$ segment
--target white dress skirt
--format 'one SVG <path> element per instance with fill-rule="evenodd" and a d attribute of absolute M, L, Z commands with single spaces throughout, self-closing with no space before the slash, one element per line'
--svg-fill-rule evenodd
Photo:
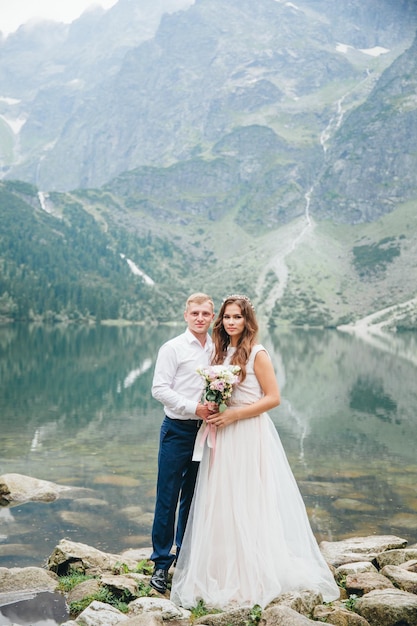
<path fill-rule="evenodd" d="M 180 553 L 172 580 L 171 601 L 188 609 L 194 606 L 201 600 L 209 607 L 224 609 L 259 605 L 263 608 L 282 593 L 299 590 L 313 590 L 322 594 L 324 601 L 330 601 L 339 597 L 339 591 L 332 574 L 320 551 L 310 525 L 302 498 L 278 434 L 268 414 L 264 413 L 256 417 L 240 420 L 216 432 L 215 451 L 205 441 L 191 510 Z M 263 395 L 254 372 L 255 356 L 264 346 L 258 345 L 253 348 L 247 367 L 247 378 L 234 389 L 230 404 L 236 406 L 253 403 Z M 233 349 L 229 349 L 227 364 Z"/>

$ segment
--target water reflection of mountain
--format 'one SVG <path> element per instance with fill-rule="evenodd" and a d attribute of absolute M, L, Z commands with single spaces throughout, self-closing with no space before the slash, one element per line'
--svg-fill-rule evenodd
<path fill-rule="evenodd" d="M 18 325 L 0 328 L 0 372 L 1 386 L 0 407 L 3 423 L 13 429 L 29 429 L 33 447 L 42 431 L 48 430 L 52 436 L 54 429 L 75 431 L 91 422 L 100 422 L 100 427 L 113 431 L 114 414 L 127 415 L 133 410 L 145 416 L 162 408 L 151 397 L 150 390 L 155 359 L 161 343 L 183 329 L 167 327 L 86 327 L 31 326 Z M 271 334 L 266 333 L 265 343 L 273 358 L 283 397 L 282 405 L 272 413 L 281 433 L 287 432 L 297 439 L 302 435 L 304 446 L 316 452 L 328 453 L 328 446 L 337 446 L 340 455 L 355 455 L 355 447 L 371 446 L 381 454 L 408 456 L 414 460 L 414 443 L 417 434 L 416 397 L 416 366 L 411 362 L 397 357 L 396 352 L 381 351 L 352 336 L 335 331 L 275 329 Z"/>
<path fill-rule="evenodd" d="M 13 508 L 7 523 L 7 540 L 0 537 L 0 558 L 7 564 L 38 563 L 48 555 L 52 544 L 70 533 L 72 538 L 113 552 L 125 547 L 149 545 L 150 521 L 153 509 L 159 429 L 163 414 L 161 405 L 152 399 L 150 391 L 156 353 L 162 342 L 181 331 L 181 327 L 12 327 L 0 327 L 0 473 L 16 472 L 92 490 L 95 504 L 81 500 L 70 502 L 61 499 L 47 506 L 35 503 Z M 416 368 L 411 361 L 398 357 L 395 351 L 382 351 L 347 334 L 334 331 L 279 329 L 262 333 L 262 340 L 273 360 L 282 392 L 282 405 L 271 412 L 305 501 L 318 538 L 336 539 L 355 534 L 397 534 L 416 542 L 415 517 L 417 510 L 415 444 L 417 436 Z"/>
<path fill-rule="evenodd" d="M 338 449 L 340 455 L 354 457 L 356 448 L 361 458 L 368 447 L 373 453 L 391 456 L 399 455 L 414 461 L 417 432 L 417 415 L 415 409 L 417 398 L 416 378 L 417 368 L 412 362 L 398 357 L 394 348 L 392 352 L 381 351 L 354 337 L 334 331 L 314 330 L 278 330 L 272 332 L 270 337 L 273 348 L 273 354 L 277 354 L 284 365 L 285 379 L 282 388 L 283 402 L 278 414 L 279 424 L 295 433 L 302 430 L 313 453 L 326 453 L 330 446 Z"/>
<path fill-rule="evenodd" d="M 150 387 L 154 360 L 161 341 L 172 334 L 172 329 L 149 327 L 55 327 L 18 325 L 0 328 L 0 367 L 1 389 L 0 407 L 3 419 L 27 425 L 28 420 L 37 427 L 49 422 L 59 420 L 62 425 L 69 421 L 80 425 L 88 421 L 102 408 L 104 398 L 107 407 L 116 407 L 121 410 L 132 405 L 146 410 L 152 401 L 150 394 Z"/>

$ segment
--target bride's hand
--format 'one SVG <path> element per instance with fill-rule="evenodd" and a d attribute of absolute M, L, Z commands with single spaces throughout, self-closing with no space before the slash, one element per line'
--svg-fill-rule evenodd
<path fill-rule="evenodd" d="M 237 410 L 235 409 L 229 408 L 224 411 L 215 413 L 211 415 L 207 418 L 207 422 L 217 427 L 218 428 L 222 428 L 238 420 Z"/>

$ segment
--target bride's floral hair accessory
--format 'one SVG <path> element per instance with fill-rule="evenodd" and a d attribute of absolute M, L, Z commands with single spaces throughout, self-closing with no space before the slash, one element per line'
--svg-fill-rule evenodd
<path fill-rule="evenodd" d="M 253 305 L 251 301 L 246 295 L 238 294 L 230 294 L 232 295 L 225 296 L 227 297 L 223 300 L 222 305 L 227 301 L 232 300 L 242 300 L 248 303 L 252 310 L 255 310 Z"/>

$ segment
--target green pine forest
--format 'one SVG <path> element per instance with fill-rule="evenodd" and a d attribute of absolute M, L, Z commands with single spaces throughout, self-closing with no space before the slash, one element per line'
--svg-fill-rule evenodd
<path fill-rule="evenodd" d="M 142 236 L 116 224 L 106 230 L 83 208 L 82 204 L 64 194 L 51 194 L 54 205 L 62 210 L 59 218 L 40 209 L 35 186 L 19 181 L 0 182 L 0 295 L 0 319 L 19 321 L 38 320 L 60 322 L 113 319 L 166 321 L 172 318 L 172 309 L 185 294 L 187 288 L 167 289 L 173 277 L 186 273 L 186 259 L 179 248 L 149 232 Z M 143 272 L 154 278 L 158 285 L 149 285 L 139 276 L 134 275 L 122 255 L 133 259 Z M 161 266 L 160 258 L 166 259 Z"/>
<path fill-rule="evenodd" d="M 184 214 L 181 220 L 162 218 L 131 198 L 118 196 L 107 187 L 66 193 L 50 192 L 43 209 L 36 186 L 20 181 L 2 181 L 0 187 L 0 322 L 99 323 L 103 322 L 164 323 L 181 320 L 185 300 L 191 291 L 207 291 L 217 304 L 226 293 L 243 292 L 251 297 L 263 319 L 271 326 L 283 324 L 329 327 L 350 323 L 369 313 L 409 301 L 409 310 L 403 308 L 391 326 L 398 331 L 416 329 L 415 285 L 410 268 L 415 265 L 416 244 L 415 203 L 407 203 L 392 213 L 366 225 L 333 224 L 328 221 L 314 222 L 295 250 L 290 250 L 305 228 L 305 220 L 300 218 L 268 232 L 244 229 L 234 209 L 217 221 L 202 215 Z M 288 270 L 287 284 L 281 289 L 281 270 Z M 144 274 L 133 273 L 128 260 L 136 266 Z M 279 260 L 282 248 L 289 251 Z"/>

